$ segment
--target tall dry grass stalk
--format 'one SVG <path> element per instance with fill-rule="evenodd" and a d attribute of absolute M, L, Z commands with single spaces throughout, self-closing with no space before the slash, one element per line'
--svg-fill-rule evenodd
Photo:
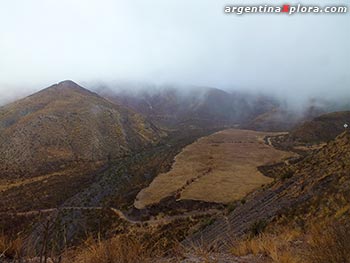
<path fill-rule="evenodd" d="M 179 260 L 175 262 L 181 262 L 185 258 L 194 258 L 198 260 L 201 260 L 197 262 L 210 263 L 214 263 L 219 261 L 216 258 L 216 254 L 219 250 L 219 246 L 218 242 L 215 241 L 207 243 L 205 242 L 192 243 L 185 245 L 184 245 L 180 243 L 177 245 L 177 250 L 173 250 L 175 251 L 172 256 Z"/>
<path fill-rule="evenodd" d="M 295 263 L 302 262 L 300 258 L 294 253 L 292 243 L 294 241 L 299 237 L 300 233 L 294 230 L 280 234 L 262 234 L 256 237 L 243 239 L 244 240 L 234 241 L 230 250 L 236 256 L 244 256 L 252 254 L 256 256 L 261 255 L 265 256 L 275 263 Z"/>
<path fill-rule="evenodd" d="M 148 247 L 141 239 L 136 236 L 125 235 L 121 235 L 114 238 L 104 241 L 96 240 L 92 238 L 88 238 L 83 246 L 76 251 L 75 256 L 71 257 L 71 255 L 67 257 L 62 261 L 65 263 L 135 263 L 140 262 L 149 263 L 154 262 L 154 259 L 158 257 L 157 252 Z"/>
<path fill-rule="evenodd" d="M 2 234 L 1 236 L 0 234 L 0 261 L 1 263 L 1 259 L 6 258 L 14 259 L 18 259 L 22 257 L 24 240 L 21 237 L 11 238 L 7 236 Z"/>
<path fill-rule="evenodd" d="M 311 263 L 350 263 L 350 223 L 343 224 L 338 222 L 336 224 L 335 222 L 324 225 L 314 225 L 311 227 L 310 236 L 308 242 L 308 248 L 305 256 L 306 262 Z"/>

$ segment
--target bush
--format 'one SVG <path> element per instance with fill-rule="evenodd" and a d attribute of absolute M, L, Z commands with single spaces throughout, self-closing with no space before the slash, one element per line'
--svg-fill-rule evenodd
<path fill-rule="evenodd" d="M 232 212 L 237 208 L 237 204 L 234 202 L 230 203 L 227 207 L 227 213 L 231 213 Z"/>
<path fill-rule="evenodd" d="M 291 170 L 289 169 L 287 170 L 283 173 L 280 175 L 281 180 L 283 180 L 283 181 L 290 178 L 294 175 L 294 172 Z"/>
<path fill-rule="evenodd" d="M 257 236 L 261 234 L 265 229 L 267 225 L 267 224 L 266 220 L 262 219 L 256 221 L 251 225 L 250 230 L 250 232 L 252 236 Z"/>
<path fill-rule="evenodd" d="M 206 218 L 203 222 L 203 227 L 206 227 L 212 225 L 215 221 L 215 219 L 213 218 Z"/>

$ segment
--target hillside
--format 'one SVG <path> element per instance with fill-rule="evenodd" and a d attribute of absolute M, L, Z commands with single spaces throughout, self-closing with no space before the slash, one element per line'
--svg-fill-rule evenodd
<path fill-rule="evenodd" d="M 289 131 L 304 122 L 310 120 L 326 111 L 326 108 L 323 106 L 317 106 L 313 105 L 314 101 L 304 109 L 300 111 L 296 111 L 291 109 L 284 108 L 283 106 L 276 107 L 258 116 L 243 126 L 243 127 L 247 129 L 251 129 L 261 131 Z"/>
<path fill-rule="evenodd" d="M 264 96 L 247 94 L 242 92 L 228 92 L 214 88 L 197 88 L 191 87 L 182 89 L 173 87 L 140 89 L 142 90 L 132 92 L 116 88 L 101 87 L 97 89 L 98 93 L 112 101 L 128 107 L 144 115 L 152 121 L 164 127 L 173 128 L 182 128 L 195 127 L 208 128 L 238 125 L 246 122 L 254 118 L 258 115 L 270 110 L 278 103 L 271 98 Z"/>
<path fill-rule="evenodd" d="M 57 234 L 67 230 L 69 238 L 58 236 L 51 243 L 69 241 L 68 247 L 91 241 L 85 239 L 87 233 L 106 244 L 124 235 L 127 241 L 134 234 L 143 241 L 142 245 L 164 252 L 161 257 L 171 255 L 179 242 L 188 245 L 188 241 L 210 246 L 214 240 L 221 242 L 258 233 L 280 227 L 284 230 L 291 228 L 306 230 L 314 223 L 329 220 L 349 220 L 349 209 L 350 133 L 345 132 L 323 147 L 307 148 L 304 155 L 294 159 L 295 154 L 288 151 L 307 144 L 299 143 L 286 133 L 262 132 L 233 129 L 219 130 L 226 126 L 244 125 L 246 120 L 260 119 L 256 116 L 279 116 L 279 123 L 294 121 L 287 111 L 282 112 L 264 97 L 249 97 L 208 88 L 202 92 L 169 90 L 140 96 L 133 95 L 104 98 L 70 81 L 64 81 L 23 99 L 0 108 L 0 162 L 0 228 L 12 238 L 21 233 L 26 241 L 35 239 L 37 247 L 45 237 L 42 233 L 44 220 L 49 219 L 57 226 Z M 343 121 L 348 113 L 334 113 L 332 118 L 321 118 L 322 122 Z M 153 122 L 161 125 L 169 130 L 166 137 L 163 131 L 152 124 Z M 240 262 L 238 257 L 227 254 L 232 262 Z M 324 128 L 313 125 L 315 137 L 319 135 L 318 130 Z M 283 147 L 282 142 L 287 137 L 290 148 Z M 62 252 L 62 247 L 57 247 L 56 255 Z"/>
<path fill-rule="evenodd" d="M 0 177 L 11 178 L 22 176 L 30 176 L 50 172 L 68 166 L 75 163 L 105 161 L 119 157 L 158 141 L 163 134 L 160 130 L 137 114 L 130 110 L 106 100 L 98 95 L 83 88 L 71 81 L 63 81 L 30 96 L 0 108 L 0 149 L 1 153 L 0 160 Z"/>
<path fill-rule="evenodd" d="M 312 143 L 322 142 L 326 142 L 332 140 L 342 132 L 344 131 L 344 125 L 346 122 L 349 126 L 350 120 L 350 111 L 343 111 L 339 112 L 334 112 L 322 115 L 304 123 L 291 131 L 290 138 L 297 141 Z"/>
<path fill-rule="evenodd" d="M 193 236 L 191 240 L 203 240 L 206 242 L 212 242 L 212 240 L 225 240 L 254 230 L 258 227 L 272 221 L 273 222 L 288 224 L 292 225 L 297 224 L 307 228 L 314 222 L 320 223 L 325 220 L 341 220 L 343 216 L 348 219 L 349 214 L 350 190 L 350 179 L 349 175 L 350 167 L 350 132 L 344 132 L 334 140 L 328 143 L 325 147 L 312 153 L 301 161 L 295 164 L 289 165 L 285 165 L 276 170 L 270 175 L 277 178 L 276 182 L 248 196 L 245 202 L 241 204 L 232 212 L 228 215 L 227 219 L 220 219 L 200 233 Z"/>

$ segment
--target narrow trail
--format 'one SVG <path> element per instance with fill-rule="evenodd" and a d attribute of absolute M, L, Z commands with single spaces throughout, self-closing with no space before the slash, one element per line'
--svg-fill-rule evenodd
<path fill-rule="evenodd" d="M 272 143 L 271 138 L 272 137 L 268 136 L 266 137 L 267 145 L 268 145 L 272 147 L 274 147 Z"/>
<path fill-rule="evenodd" d="M 184 219 L 195 216 L 201 216 L 218 214 L 223 212 L 217 209 L 211 209 L 204 211 L 193 211 L 177 215 L 169 216 L 165 216 L 161 218 L 152 218 L 148 220 L 140 221 L 142 220 L 135 220 L 129 217 L 122 211 L 118 209 L 111 207 L 62 207 L 58 208 L 54 208 L 35 210 L 28 211 L 22 212 L 1 212 L 0 215 L 29 216 L 44 214 L 47 214 L 55 212 L 64 211 L 70 211 L 74 210 L 78 211 L 91 210 L 95 210 L 99 211 L 104 209 L 109 210 L 116 214 L 121 219 L 128 222 L 128 223 L 136 225 L 137 224 L 141 225 L 145 224 L 152 225 L 161 225 L 166 224 L 179 219 Z"/>

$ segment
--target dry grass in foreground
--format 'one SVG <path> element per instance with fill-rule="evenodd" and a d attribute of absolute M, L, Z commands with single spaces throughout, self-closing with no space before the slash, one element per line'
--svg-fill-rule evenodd
<path fill-rule="evenodd" d="M 2 234 L 1 236 L 0 234 L 0 262 L 2 262 L 1 260 L 2 258 L 19 259 L 22 257 L 24 245 L 23 247 L 23 238 L 20 237 L 12 238 Z"/>
<path fill-rule="evenodd" d="M 131 263 L 140 262 L 149 263 L 153 262 L 152 259 L 156 257 L 155 252 L 150 250 L 146 248 L 146 244 L 136 237 L 126 236 L 122 235 L 105 241 L 95 240 L 91 238 L 87 240 L 83 246 L 75 251 L 76 254 L 72 256 L 72 255 L 67 254 L 65 258 L 64 263 Z"/>
<path fill-rule="evenodd" d="M 280 133 L 257 132 L 246 130 L 228 129 L 200 139 L 196 142 L 184 148 L 182 152 L 176 156 L 174 164 L 171 171 L 158 175 L 153 181 L 150 186 L 142 190 L 138 195 L 135 202 L 135 207 L 140 208 L 157 203 L 163 198 L 174 195 L 181 199 L 200 200 L 209 202 L 228 203 L 240 199 L 250 192 L 264 184 L 270 183 L 273 179 L 263 176 L 257 169 L 258 166 L 276 162 L 295 155 L 294 153 L 280 151 L 270 146 L 265 144 L 263 138 L 269 135 L 275 135 Z"/>
<path fill-rule="evenodd" d="M 312 225 L 307 233 L 295 230 L 285 230 L 281 232 L 273 234 L 262 234 L 258 236 L 244 239 L 234 243 L 231 249 L 232 254 L 236 256 L 255 255 L 255 256 L 262 255 L 266 257 L 268 262 L 279 263 L 350 263 L 350 224 L 334 223 L 330 223 Z"/>
<path fill-rule="evenodd" d="M 297 239 L 300 235 L 300 233 L 296 231 L 290 231 L 289 233 L 277 234 L 279 235 L 271 234 L 262 234 L 256 237 L 252 238 L 248 238 L 235 243 L 231 249 L 231 252 L 236 256 L 243 256 L 252 254 L 256 256 L 261 255 L 265 256 L 269 262 L 278 263 L 293 263 L 302 262 L 299 256 L 295 254 L 293 244 Z"/>
<path fill-rule="evenodd" d="M 78 248 L 70 249 L 59 255 L 50 255 L 47 262 L 72 263 L 141 263 L 191 262 L 251 262 L 286 263 L 350 263 L 350 224 L 331 223 L 329 224 L 319 224 L 311 227 L 307 233 L 301 231 L 284 229 L 280 232 L 264 234 L 234 242 L 231 248 L 231 255 L 220 252 L 215 245 L 215 241 L 211 244 L 199 244 L 185 247 L 178 243 L 169 250 L 160 249 L 159 244 L 151 243 L 141 235 L 133 234 L 123 234 L 107 240 L 101 240 L 89 238 Z M 23 239 L 19 238 L 10 239 L 4 236 L 0 236 L 0 262 L 21 262 L 25 259 L 36 260 L 43 257 L 25 255 L 23 251 L 28 251 L 23 245 Z"/>
<path fill-rule="evenodd" d="M 307 262 L 312 263 L 350 263 L 350 225 L 348 222 L 344 224 L 338 223 L 332 223 L 325 225 L 319 225 L 313 226 L 311 230 L 311 234 L 308 242 L 309 244 L 309 249 L 306 254 Z"/>
<path fill-rule="evenodd" d="M 143 241 L 137 236 L 124 235 L 105 241 L 97 241 L 92 239 L 88 239 L 83 247 L 66 254 L 65 259 L 62 263 L 168 263 L 189 262 L 213 263 L 222 262 L 233 263 L 237 263 L 236 258 L 233 256 L 226 253 L 218 253 L 215 243 L 211 244 L 203 244 L 184 246 L 179 242 L 175 244 L 170 253 L 156 248 L 158 246 L 150 246 L 147 242 Z"/>

